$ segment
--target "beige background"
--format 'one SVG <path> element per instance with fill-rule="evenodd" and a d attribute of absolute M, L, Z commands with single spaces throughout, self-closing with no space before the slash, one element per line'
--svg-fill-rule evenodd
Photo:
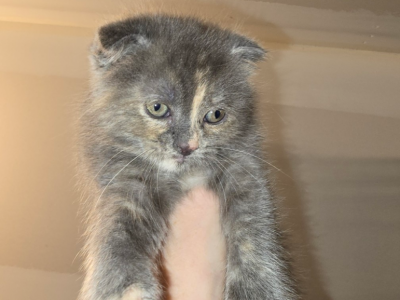
<path fill-rule="evenodd" d="M 269 147 L 276 165 L 293 179 L 277 172 L 277 188 L 291 241 L 304 285 L 308 290 L 306 299 L 400 300 L 400 98 L 400 3 L 396 1 L 315 1 L 311 0 L 239 1 L 154 1 L 153 8 L 162 10 L 192 11 L 228 26 L 234 26 L 254 37 L 270 50 L 269 59 L 262 64 L 255 80 L 260 96 L 260 108 L 266 133 L 270 136 Z M 76 102 L 84 98 L 88 77 L 87 50 L 96 26 L 127 9 L 133 11 L 151 9 L 140 1 L 108 1 L 0 0 L 0 277 L 0 299 L 15 300 L 72 300 L 76 298 L 81 280 L 79 269 L 81 261 L 77 254 L 81 246 L 82 225 L 78 213 L 79 202 L 73 160 L 74 143 L 72 122 Z"/>

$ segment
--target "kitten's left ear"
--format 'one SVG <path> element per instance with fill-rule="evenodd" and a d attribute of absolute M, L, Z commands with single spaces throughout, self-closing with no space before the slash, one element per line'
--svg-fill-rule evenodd
<path fill-rule="evenodd" d="M 127 20 L 111 23 L 104 26 L 99 29 L 91 48 L 91 56 L 92 66 L 99 68 L 107 67 L 120 58 L 128 53 L 133 53 L 140 49 L 148 47 L 151 43 L 144 34 L 140 33 L 137 25 L 129 20 Z"/>
<path fill-rule="evenodd" d="M 232 50 L 231 49 L 231 54 L 246 62 L 255 63 L 265 58 L 267 51 L 265 50 L 261 47 L 255 42 L 249 39 L 239 35 L 237 35 L 234 40 L 234 44 Z"/>

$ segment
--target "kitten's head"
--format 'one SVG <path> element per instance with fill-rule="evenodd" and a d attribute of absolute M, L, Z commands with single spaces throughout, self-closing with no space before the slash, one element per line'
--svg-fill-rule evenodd
<path fill-rule="evenodd" d="M 254 126 L 254 113 L 253 94 L 247 79 L 254 68 L 254 63 L 264 57 L 265 51 L 254 42 L 242 36 L 195 19 L 156 15 L 132 18 L 109 24 L 100 28 L 96 40 L 92 46 L 93 96 L 90 105 L 92 126 L 99 128 L 96 134 L 104 135 L 98 140 L 110 144 L 137 155 L 143 153 L 141 157 L 157 162 L 161 168 L 171 171 L 181 170 L 191 165 L 206 162 L 207 156 L 215 154 L 220 148 L 247 142 Z"/>

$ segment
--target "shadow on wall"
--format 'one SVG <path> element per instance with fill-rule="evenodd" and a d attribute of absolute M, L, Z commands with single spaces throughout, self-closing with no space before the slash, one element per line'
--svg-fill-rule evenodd
<path fill-rule="evenodd" d="M 304 299 L 313 300 L 328 300 L 332 299 L 326 291 L 322 273 L 320 269 L 313 242 L 313 237 L 310 232 L 309 224 L 307 218 L 307 209 L 305 199 L 306 195 L 305 191 L 306 189 L 300 181 L 293 173 L 293 163 L 294 159 L 288 155 L 285 149 L 285 145 L 283 133 L 285 126 L 285 122 L 282 117 L 281 107 L 270 103 L 280 103 L 280 86 L 279 81 L 274 70 L 274 65 L 279 59 L 279 54 L 273 52 L 273 57 L 261 66 L 260 74 L 257 78 L 257 82 L 261 82 L 258 86 L 265 84 L 269 85 L 263 93 L 259 94 L 260 119 L 263 127 L 263 131 L 267 137 L 265 144 L 268 159 L 277 169 L 282 170 L 282 172 L 272 169 L 274 178 L 275 195 L 277 196 L 279 210 L 283 216 L 281 222 L 281 226 L 284 231 L 288 233 L 286 237 L 286 245 L 292 256 L 293 264 L 293 272 L 298 280 L 301 292 L 304 294 Z"/>
<path fill-rule="evenodd" d="M 256 16 L 259 12 L 253 10 L 251 15 L 244 13 L 242 9 L 250 7 L 240 0 L 204 0 L 200 1 L 194 0 L 143 0 L 132 1 L 129 3 L 125 3 L 125 0 L 120 0 L 122 15 L 117 16 L 120 18 L 129 17 L 142 14 L 151 13 L 164 13 L 191 16 L 210 21 L 219 25 L 224 28 L 233 29 L 240 33 L 247 34 L 257 39 L 277 43 L 288 44 L 290 41 L 286 35 L 277 27 L 260 19 Z M 104 18 L 103 23 L 116 20 L 116 15 L 111 15 L 111 19 Z"/>
<path fill-rule="evenodd" d="M 266 137 L 265 147 L 269 161 L 282 172 L 272 169 L 274 178 L 275 195 L 277 196 L 279 210 L 283 215 L 281 226 L 284 231 L 288 232 L 286 245 L 292 256 L 293 272 L 297 278 L 304 299 L 313 300 L 332 300 L 331 296 L 327 292 L 314 247 L 312 237 L 307 219 L 307 209 L 304 197 L 306 188 L 293 173 L 293 163 L 294 159 L 286 153 L 284 137 L 285 121 L 282 117 L 282 107 L 279 106 L 281 86 L 273 66 L 279 62 L 280 57 L 279 52 L 272 51 L 269 58 L 260 65 L 259 73 L 255 79 L 256 87 L 259 92 L 258 109 L 263 130 Z M 272 24 L 266 23 L 262 26 L 274 28 L 268 30 L 280 38 L 279 50 L 283 50 L 291 44 L 290 39 L 282 32 Z M 268 51 L 268 43 L 264 45 Z"/>

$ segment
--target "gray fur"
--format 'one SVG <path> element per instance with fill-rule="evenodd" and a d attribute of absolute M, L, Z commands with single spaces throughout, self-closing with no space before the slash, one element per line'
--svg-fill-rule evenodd
<path fill-rule="evenodd" d="M 266 178 L 267 167 L 262 159 L 261 140 L 255 116 L 254 93 L 247 79 L 254 69 L 254 63 L 264 57 L 265 51 L 254 42 L 230 31 L 190 18 L 154 15 L 131 18 L 109 24 L 99 29 L 98 35 L 92 47 L 92 89 L 90 98 L 83 104 L 82 129 L 82 160 L 89 183 L 93 183 L 88 220 L 86 251 L 86 275 L 81 294 L 81 300 L 101 300 L 120 299 L 129 286 L 143 290 L 143 300 L 162 299 L 163 289 L 158 280 L 159 270 L 157 261 L 168 231 L 168 219 L 175 206 L 187 191 L 182 182 L 194 174 L 207 174 L 205 185 L 219 196 L 221 208 L 221 220 L 227 246 L 227 276 L 224 300 L 298 299 L 281 244 L 271 192 Z M 200 147 L 181 163 L 175 163 L 172 157 L 180 154 L 177 144 L 186 142 L 197 133 Z M 145 105 L 154 101 L 170 106 L 171 116 L 163 119 L 155 119 L 143 113 Z M 197 87 L 202 84 L 207 87 L 194 127 L 190 125 L 192 103 Z M 225 110 L 227 116 L 217 125 L 206 124 L 202 118 L 209 111 L 217 108 Z"/>

